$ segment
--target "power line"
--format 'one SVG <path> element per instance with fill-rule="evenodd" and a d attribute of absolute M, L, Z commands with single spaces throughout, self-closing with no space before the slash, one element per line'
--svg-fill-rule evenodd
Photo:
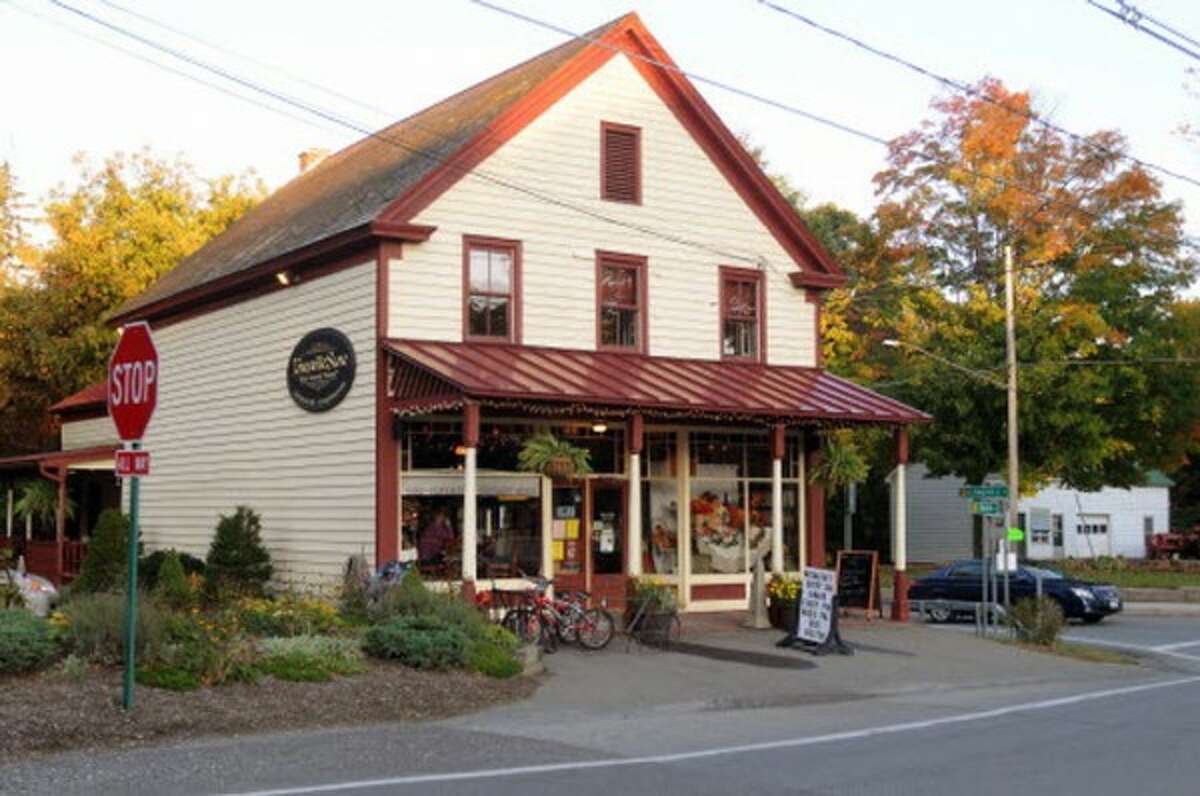
<path fill-rule="evenodd" d="M 1130 154 L 1119 152 L 1043 118 L 1033 111 L 1014 107 L 991 97 L 967 83 L 938 73 L 895 54 L 878 48 L 844 32 L 835 29 L 771 0 L 756 0 L 759 4 L 821 32 L 848 43 L 857 48 L 930 79 L 944 86 L 960 92 L 1036 123 L 1046 129 L 1054 131 L 1107 156 L 1128 161 L 1139 166 L 1200 187 L 1200 180 Z"/>
<path fill-rule="evenodd" d="M 767 97 L 739 87 L 683 69 L 678 66 L 606 42 L 595 36 L 579 33 L 563 27 L 485 0 L 469 0 L 474 4 L 520 21 L 607 49 L 679 74 L 699 83 L 707 84 L 733 94 L 801 117 L 866 141 L 890 148 L 893 142 L 883 137 L 787 103 Z M 980 180 L 989 180 L 1007 188 L 1081 214 L 1097 221 L 1105 220 L 1100 214 L 1073 203 L 1048 196 L 997 175 L 984 175 L 969 166 L 951 163 L 910 147 L 894 147 L 923 161 L 946 168 L 954 168 L 970 174 Z M 1173 246 L 1181 246 L 1200 253 L 1200 243 L 1186 236 L 1175 239 L 1156 233 L 1151 235 Z"/>
<path fill-rule="evenodd" d="M 221 67 L 215 66 L 187 53 L 161 43 L 115 23 L 59 0 L 48 0 L 52 5 L 99 26 L 203 70 L 241 87 L 291 106 L 362 135 L 382 142 L 439 165 L 455 169 L 463 176 L 471 176 L 523 194 L 539 201 L 583 214 L 598 220 L 681 245 L 689 246 L 760 267 L 766 265 L 779 272 L 766 257 L 756 254 L 746 255 L 718 248 L 683 236 L 615 218 L 590 208 L 579 206 L 545 193 L 487 173 L 479 169 L 464 169 L 448 162 L 448 156 L 443 157 L 408 144 L 397 138 L 375 131 L 326 109 L 310 104 Z M 215 88 L 209 81 L 201 81 Z"/>
<path fill-rule="evenodd" d="M 1117 0 L 1118 8 L 1114 9 L 1093 0 L 1087 0 L 1088 4 L 1172 48 L 1196 60 L 1200 60 L 1200 51 L 1188 46 L 1185 42 L 1200 48 L 1200 42 L 1155 19 L 1141 11 L 1134 6 L 1121 0 Z M 1165 34 L 1151 29 L 1142 24 L 1144 20 L 1165 30 Z"/>

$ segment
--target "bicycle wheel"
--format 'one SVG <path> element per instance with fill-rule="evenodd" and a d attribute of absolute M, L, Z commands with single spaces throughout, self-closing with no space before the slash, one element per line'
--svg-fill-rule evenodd
<path fill-rule="evenodd" d="M 538 613 L 528 608 L 513 608 L 506 612 L 501 623 L 502 627 L 512 633 L 523 644 L 539 643 L 544 633 L 542 621 Z"/>
<path fill-rule="evenodd" d="M 559 626 L 557 622 L 542 617 L 539 621 L 541 631 L 540 636 L 540 642 L 543 652 L 547 654 L 552 654 L 557 651 L 559 644 Z"/>
<path fill-rule="evenodd" d="M 584 612 L 578 625 L 576 635 L 581 646 L 587 649 L 594 650 L 602 649 L 609 644 L 614 634 L 615 624 L 612 615 L 606 610 L 594 608 Z"/>

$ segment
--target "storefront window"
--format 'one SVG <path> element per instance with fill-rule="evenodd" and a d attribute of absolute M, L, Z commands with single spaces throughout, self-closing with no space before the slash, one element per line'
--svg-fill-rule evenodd
<path fill-rule="evenodd" d="M 695 480 L 693 484 L 693 497 L 691 501 L 692 574 L 737 573 L 746 572 L 746 515 L 741 486 L 738 481 Z"/>
<path fill-rule="evenodd" d="M 609 428 L 603 432 L 597 433 L 589 427 L 577 427 L 568 429 L 551 429 L 556 435 L 589 452 L 589 460 L 594 474 L 621 474 L 625 473 L 624 430 L 620 428 Z"/>
<path fill-rule="evenodd" d="M 495 476 L 478 478 L 476 575 L 478 579 L 516 577 L 522 573 L 537 574 L 541 569 L 541 499 L 539 478 L 524 476 Z M 459 579 L 462 573 L 462 477 L 455 475 L 419 475 L 406 478 L 404 484 L 402 527 L 405 548 L 416 550 L 418 567 L 424 576 L 436 579 Z"/>
<path fill-rule="evenodd" d="M 799 571 L 800 529 L 799 505 L 799 483 L 784 483 L 783 488 L 783 550 L 785 571 L 794 572 Z"/>
<path fill-rule="evenodd" d="M 649 554 L 649 566 L 645 567 L 647 574 L 672 575 L 678 572 L 678 489 L 675 480 L 645 480 L 642 485 L 643 533 L 647 538 Z"/>
<path fill-rule="evenodd" d="M 585 560 L 583 529 L 584 493 L 582 487 L 571 486 L 553 488 L 553 520 L 551 545 L 554 568 L 554 575 L 570 575 L 582 573 Z"/>

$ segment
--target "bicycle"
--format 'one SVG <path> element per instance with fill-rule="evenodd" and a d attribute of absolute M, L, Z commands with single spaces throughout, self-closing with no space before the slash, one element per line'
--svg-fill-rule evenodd
<path fill-rule="evenodd" d="M 528 604 L 512 608 L 503 616 L 502 625 L 525 643 L 539 642 L 547 654 L 557 651 L 559 643 L 576 643 L 585 649 L 594 650 L 602 649 L 610 643 L 615 631 L 615 622 L 608 610 L 586 607 L 591 595 L 581 591 L 567 592 L 552 598 L 548 593 L 552 584 L 549 580 L 535 576 L 523 576 L 535 585 L 527 597 Z"/>

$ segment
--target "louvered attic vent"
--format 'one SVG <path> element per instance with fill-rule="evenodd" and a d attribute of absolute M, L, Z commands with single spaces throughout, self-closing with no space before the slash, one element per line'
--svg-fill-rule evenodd
<path fill-rule="evenodd" d="M 604 122 L 602 127 L 601 182 L 601 196 L 606 200 L 634 203 L 640 203 L 641 197 L 640 128 Z"/>

